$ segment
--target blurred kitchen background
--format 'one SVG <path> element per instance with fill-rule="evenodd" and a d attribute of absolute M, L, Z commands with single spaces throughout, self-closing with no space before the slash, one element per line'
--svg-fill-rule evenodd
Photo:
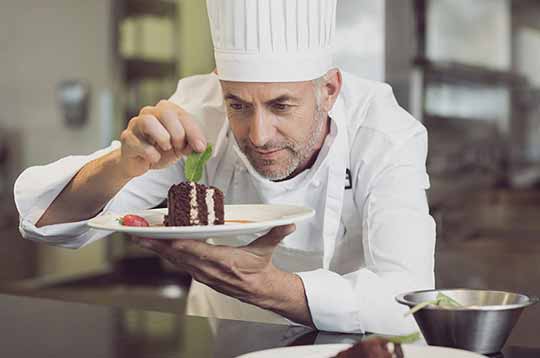
<path fill-rule="evenodd" d="M 342 69 L 370 79 L 390 82 L 400 103 L 429 129 L 429 167 L 432 185 L 429 195 L 431 210 L 438 224 L 437 263 L 437 286 L 501 289 L 540 295 L 540 185 L 540 0 L 338 0 L 337 61 Z M 109 144 L 140 108 L 172 95 L 178 78 L 213 70 L 213 57 L 204 0 L 3 0 L 0 12 L 0 198 L 0 291 L 181 312 L 191 279 L 130 244 L 126 238 L 117 234 L 76 251 L 46 246 L 22 240 L 17 230 L 18 218 L 12 195 L 13 182 L 25 167 L 48 163 L 68 155 L 90 153 Z M 540 317 L 540 307 L 535 307 L 521 319 L 529 323 L 514 331 L 511 342 L 524 345 L 537 341 L 536 322 Z"/>

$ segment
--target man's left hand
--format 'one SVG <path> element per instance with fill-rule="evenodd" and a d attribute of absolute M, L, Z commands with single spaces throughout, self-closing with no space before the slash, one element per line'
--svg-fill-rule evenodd
<path fill-rule="evenodd" d="M 217 291 L 245 302 L 283 314 L 306 324 L 312 324 L 307 305 L 301 279 L 297 276 L 277 269 L 272 263 L 272 255 L 275 248 L 284 238 L 295 230 L 295 225 L 290 225 L 275 227 L 267 233 L 245 246 L 235 247 L 208 244 L 199 240 L 161 240 L 142 238 L 132 238 L 135 242 L 141 246 L 151 250 L 172 263 L 177 267 L 191 274 L 194 279 L 207 285 Z M 300 316 L 304 316 L 307 309 L 307 317 L 298 317 L 298 307 L 293 307 L 291 313 L 287 314 L 289 310 L 286 306 L 292 304 L 295 300 L 287 296 L 291 294 L 291 290 L 296 292 L 305 306 L 300 311 L 305 313 Z"/>

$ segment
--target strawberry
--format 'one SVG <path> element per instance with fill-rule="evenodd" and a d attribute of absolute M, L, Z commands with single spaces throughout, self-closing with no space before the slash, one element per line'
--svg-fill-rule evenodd
<path fill-rule="evenodd" d="M 131 214 L 129 214 L 122 217 L 118 220 L 121 225 L 127 226 L 146 227 L 150 226 L 147 220 L 144 218 L 140 216 Z"/>

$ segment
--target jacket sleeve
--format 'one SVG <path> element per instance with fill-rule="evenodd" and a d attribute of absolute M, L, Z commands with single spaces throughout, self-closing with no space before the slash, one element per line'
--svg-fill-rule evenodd
<path fill-rule="evenodd" d="M 303 281 L 310 311 L 316 327 L 321 330 L 345 332 L 372 332 L 388 334 L 408 334 L 418 329 L 412 317 L 403 318 L 407 308 L 395 302 L 395 295 L 413 290 L 434 288 L 434 278 L 435 223 L 429 213 L 425 190 L 430 186 L 425 167 L 427 148 L 427 133 L 423 130 L 395 149 L 390 157 L 374 177 L 367 193 L 367 198 L 356 197 L 358 203 L 363 203 L 362 243 L 364 248 L 364 258 L 365 266 L 358 270 L 343 275 L 324 269 L 298 273 Z"/>
<path fill-rule="evenodd" d="M 47 165 L 31 167 L 22 172 L 15 182 L 14 191 L 15 202 L 19 213 L 19 230 L 24 238 L 67 248 L 78 248 L 111 234 L 110 232 L 92 229 L 86 225 L 89 220 L 49 225 L 37 228 L 35 224 L 58 195 L 77 173 L 83 167 L 89 162 L 106 154 L 115 149 L 120 147 L 120 142 L 114 141 L 110 146 L 89 155 L 68 156 Z M 110 200 L 97 216 L 112 212 L 118 213 L 154 207 L 163 201 L 171 184 L 182 179 L 181 163 L 164 169 L 156 170 L 151 170 L 142 176 L 132 179 Z"/>

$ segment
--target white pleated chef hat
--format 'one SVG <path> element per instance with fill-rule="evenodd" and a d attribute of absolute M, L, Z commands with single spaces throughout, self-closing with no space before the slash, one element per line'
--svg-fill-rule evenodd
<path fill-rule="evenodd" d="M 333 65 L 331 46 L 333 41 L 335 25 L 336 0 L 207 0 L 207 8 L 209 17 L 218 75 L 221 80 L 252 82 L 287 82 L 313 80 L 325 74 Z"/>

